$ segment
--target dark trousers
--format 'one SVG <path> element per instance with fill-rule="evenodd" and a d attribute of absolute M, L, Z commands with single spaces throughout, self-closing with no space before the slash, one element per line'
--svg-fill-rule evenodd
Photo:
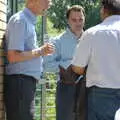
<path fill-rule="evenodd" d="M 87 116 L 87 106 L 86 102 L 87 104 L 86 88 L 86 82 L 85 78 L 83 78 L 76 84 L 68 84 L 62 83 L 60 80 L 57 84 L 56 95 L 56 120 L 86 120 Z"/>
<path fill-rule="evenodd" d="M 4 97 L 6 112 L 7 120 L 33 120 L 34 118 L 34 101 L 36 85 L 36 81 L 33 77 L 25 75 L 21 75 L 21 74 L 19 75 L 9 75 L 5 76 L 4 83 Z"/>
<path fill-rule="evenodd" d="M 75 120 L 75 115 L 73 111 L 74 105 L 75 88 L 75 87 L 74 85 L 70 85 L 64 84 L 59 81 L 57 84 L 56 93 L 56 120 Z"/>
<path fill-rule="evenodd" d="M 120 106 L 120 89 L 113 89 L 105 88 L 101 88 L 94 86 L 92 87 L 87 89 L 88 99 L 88 119 L 86 120 L 114 120 L 114 118 L 116 110 L 118 110 L 118 109 Z"/>

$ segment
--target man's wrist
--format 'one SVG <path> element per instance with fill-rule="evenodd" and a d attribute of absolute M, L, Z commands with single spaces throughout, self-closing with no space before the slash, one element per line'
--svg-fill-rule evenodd
<path fill-rule="evenodd" d="M 43 56 L 42 50 L 39 48 L 32 51 L 34 55 L 34 56 L 39 57 L 39 56 Z"/>
<path fill-rule="evenodd" d="M 43 56 L 43 51 L 40 49 L 38 49 L 38 54 L 39 56 Z"/>

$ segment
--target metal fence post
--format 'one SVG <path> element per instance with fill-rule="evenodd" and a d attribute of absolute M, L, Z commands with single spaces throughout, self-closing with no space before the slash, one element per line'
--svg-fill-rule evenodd
<path fill-rule="evenodd" d="M 46 82 L 45 83 L 41 85 L 41 120 L 45 120 L 46 116 Z M 41 36 L 42 40 L 42 44 L 44 44 L 44 35 L 46 32 L 46 16 L 42 16 L 42 33 L 41 34 L 42 38 Z M 46 81 L 44 76 L 43 74 L 43 81 Z"/>
<path fill-rule="evenodd" d="M 43 84 L 41 86 L 41 120 L 45 120 L 46 118 L 46 86 L 47 85 Z"/>

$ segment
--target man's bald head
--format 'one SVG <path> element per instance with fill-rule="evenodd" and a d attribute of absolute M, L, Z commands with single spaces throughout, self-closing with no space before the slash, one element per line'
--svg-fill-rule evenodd
<path fill-rule="evenodd" d="M 44 11 L 48 9 L 49 7 L 50 1 L 52 0 L 26 0 L 26 7 L 30 9 L 35 15 L 43 15 Z"/>
<path fill-rule="evenodd" d="M 25 0 L 26 5 L 27 5 L 34 2 L 35 1 L 37 0 Z"/>

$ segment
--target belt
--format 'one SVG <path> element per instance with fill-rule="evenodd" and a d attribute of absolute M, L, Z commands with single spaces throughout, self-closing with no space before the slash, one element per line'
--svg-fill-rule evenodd
<path fill-rule="evenodd" d="M 25 77 L 23 78 L 28 77 L 36 80 L 33 76 L 22 74 L 9 74 L 11 75 L 7 75 L 5 76 L 16 77 Z"/>
<path fill-rule="evenodd" d="M 76 79 L 78 80 L 71 81 L 67 80 L 67 81 L 63 79 L 60 80 L 61 83 L 69 85 L 75 85 L 79 83 L 79 82 L 83 77 L 83 75 L 80 76 Z"/>

